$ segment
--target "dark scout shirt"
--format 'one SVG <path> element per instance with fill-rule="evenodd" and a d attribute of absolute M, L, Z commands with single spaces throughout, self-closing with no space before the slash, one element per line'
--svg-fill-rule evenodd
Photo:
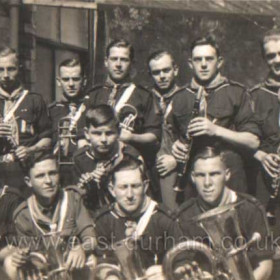
<path fill-rule="evenodd" d="M 249 257 L 253 267 L 256 267 L 258 262 L 262 260 L 271 258 L 273 251 L 266 218 L 265 212 L 260 203 L 254 198 L 246 194 L 238 193 L 237 203 L 241 202 L 236 208 L 237 210 L 238 220 L 242 235 L 247 242 L 252 237 L 255 232 L 258 232 L 261 236 L 261 240 L 257 243 L 251 246 L 249 250 Z M 205 230 L 196 223 L 194 218 L 204 212 L 203 208 L 201 207 L 197 198 L 193 198 L 181 205 L 177 217 L 179 225 L 182 230 L 184 237 L 204 242 L 209 246 L 209 240 L 208 235 Z"/>
<path fill-rule="evenodd" d="M 175 245 L 180 231 L 176 222 L 172 218 L 170 210 L 159 204 L 155 209 L 145 230 L 138 243 L 140 247 L 139 250 L 140 258 L 145 268 L 147 268 L 156 262 L 161 263 L 165 253 Z M 135 217 L 121 217 L 114 209 L 114 205 L 111 205 L 102 209 L 96 217 L 95 222 L 95 227 L 98 243 L 98 251 L 101 256 L 106 256 L 106 260 L 114 262 L 114 253 L 108 248 L 115 243 L 126 238 L 125 232 L 129 223 L 131 222 L 138 223 L 141 217 L 145 212 Z"/>
<path fill-rule="evenodd" d="M 278 97 L 278 93 L 279 87 L 275 86 L 269 86 L 264 83 L 258 85 L 251 90 L 251 94 L 253 102 L 254 109 L 261 131 L 261 142 L 260 149 L 268 153 L 275 153 L 280 142 L 279 126 L 280 120 L 280 109 Z"/>
<path fill-rule="evenodd" d="M 126 103 L 131 105 L 135 107 L 137 111 L 137 117 L 135 121 L 134 129 L 134 133 L 138 134 L 149 133 L 153 133 L 160 142 L 161 134 L 161 118 L 156 113 L 154 101 L 151 93 L 145 89 L 137 85 L 130 97 Z M 104 104 L 108 104 L 109 97 L 113 89 L 113 87 L 110 83 L 106 83 L 101 86 L 97 86 L 89 92 L 89 99 L 86 103 L 87 107 L 100 105 Z M 148 161 L 153 161 L 153 157 L 154 157 L 158 148 L 159 143 L 147 144 L 143 144 L 133 143 L 134 147 L 139 150 L 143 157 Z M 118 88 L 116 95 L 116 102 L 118 102 L 124 92 L 132 83 L 125 83 Z M 82 117 L 82 122 L 80 128 L 85 126 L 85 113 Z M 81 138 L 81 129 L 79 129 L 79 135 Z"/>
<path fill-rule="evenodd" d="M 29 92 L 23 100 L 17 109 L 14 114 L 17 122 L 19 134 L 19 145 L 25 146 L 29 147 L 36 144 L 40 140 L 43 138 L 51 138 L 51 127 L 49 119 L 47 114 L 47 110 L 46 105 L 41 95 L 36 93 Z M 0 99 L 0 113 L 3 117 L 3 113 L 5 101 L 2 99 Z"/>
<path fill-rule="evenodd" d="M 252 109 L 249 96 L 243 86 L 235 82 L 227 80 L 225 82 L 210 90 L 206 90 L 208 94 L 207 99 L 207 118 L 212 121 L 215 120 L 215 124 L 233 130 L 240 132 L 249 132 L 258 136 L 260 133 Z M 173 100 L 173 116 L 179 127 L 179 130 L 182 136 L 187 132 L 187 128 L 190 121 L 196 94 L 196 90 L 190 87 L 187 87 L 188 93 L 183 92 L 176 95 Z M 194 137 L 194 145 L 193 149 L 207 145 L 214 144 L 221 141 L 215 137 L 207 136 Z"/>

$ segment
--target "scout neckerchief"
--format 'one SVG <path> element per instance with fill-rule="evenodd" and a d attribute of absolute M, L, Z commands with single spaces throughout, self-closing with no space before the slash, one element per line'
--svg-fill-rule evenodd
<path fill-rule="evenodd" d="M 125 232 L 126 237 L 132 237 L 136 240 L 140 238 L 143 234 L 154 212 L 156 205 L 157 207 L 157 202 L 154 201 L 149 197 L 147 195 L 142 206 L 140 210 L 139 210 L 131 216 L 131 220 L 127 219 L 126 226 L 127 228 Z M 114 208 L 115 213 L 111 210 L 112 215 L 116 217 L 117 218 L 121 217 L 128 218 L 122 211 L 117 203 L 115 203 Z M 140 216 L 138 215 L 142 215 L 138 222 L 139 223 L 137 223 L 132 220 Z"/>
<path fill-rule="evenodd" d="M 160 109 L 164 117 L 164 121 L 172 110 L 172 101 L 169 100 L 173 97 L 173 96 L 180 88 L 176 85 L 175 85 L 172 90 L 168 93 L 163 95 L 160 93 L 154 88 L 153 87 L 152 91 L 159 99 L 159 103 Z"/>
<path fill-rule="evenodd" d="M 104 85 L 113 89 L 112 90 L 109 96 L 107 104 L 114 108 L 117 113 L 121 108 L 129 99 L 134 91 L 135 87 L 136 88 L 135 84 L 131 83 L 132 82 L 127 82 L 120 84 L 115 84 L 109 77 Z M 122 94 L 122 95 L 118 102 L 116 101 L 118 90 L 125 88 L 126 88 Z"/>
<path fill-rule="evenodd" d="M 227 80 L 227 78 L 223 77 L 219 72 L 216 77 L 212 80 L 210 84 L 204 87 L 203 93 L 200 104 L 200 112 L 202 116 L 207 117 L 207 98 L 209 94 L 206 92 L 209 90 L 213 90 L 225 83 Z M 192 78 L 191 83 L 191 88 L 195 90 L 199 90 L 198 89 L 201 85 L 196 82 L 195 78 Z"/>
<path fill-rule="evenodd" d="M 39 231 L 44 235 L 58 233 L 62 231 L 64 225 L 66 220 L 67 212 L 69 206 L 69 202 L 68 193 L 64 190 L 59 193 L 59 196 L 58 201 L 54 211 L 52 219 L 42 213 L 43 212 L 39 209 L 38 202 L 35 195 L 34 194 L 30 196 L 27 200 L 27 203 L 32 222 Z M 41 223 L 48 225 L 50 227 L 50 231 L 48 232 L 47 232 L 38 224 Z"/>
<path fill-rule="evenodd" d="M 14 115 L 15 112 L 28 93 L 28 91 L 24 90 L 21 86 L 15 90 L 10 94 L 8 93 L 0 87 L 0 99 L 4 100 L 3 121 L 8 123 L 11 124 L 12 128 L 12 136 L 18 145 L 19 143 L 19 133 L 17 124 L 16 119 Z"/>
<path fill-rule="evenodd" d="M 234 203 L 237 201 L 237 193 L 227 187 L 224 187 L 224 189 L 222 197 L 220 202 L 217 207 L 224 206 L 229 204 Z M 203 199 L 199 198 L 198 202 L 200 209 L 204 212 L 208 211 L 209 209 L 202 200 Z"/>

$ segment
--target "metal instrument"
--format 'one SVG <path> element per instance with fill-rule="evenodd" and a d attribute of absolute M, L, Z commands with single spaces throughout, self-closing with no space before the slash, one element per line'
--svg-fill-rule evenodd
<path fill-rule="evenodd" d="M 64 253 L 67 252 L 67 244 L 59 237 L 60 233 L 57 232 L 46 235 L 50 239 L 46 242 L 44 252 L 27 252 L 28 259 L 26 264 L 22 268 L 18 270 L 18 280 L 54 280 L 73 280 L 72 273 L 65 268 L 65 262 Z M 93 268 L 94 262 L 88 261 L 84 266 L 88 268 Z"/>
<path fill-rule="evenodd" d="M 278 170 L 278 173 L 276 177 L 272 179 L 272 185 L 271 183 L 272 192 L 270 195 L 270 197 L 266 207 L 266 214 L 268 221 L 271 226 L 275 225 L 276 221 L 276 211 L 277 205 L 279 202 L 279 197 L 280 179 L 280 167 Z M 277 155 L 279 155 L 280 157 L 280 146 L 279 144 L 277 151 Z"/>
<path fill-rule="evenodd" d="M 241 233 L 236 208 L 237 204 L 222 206 L 206 212 L 194 218 L 193 221 L 206 232 L 211 242 L 212 248 L 198 241 L 186 241 L 179 244 L 168 252 L 163 263 L 163 271 L 168 280 L 183 279 L 182 274 L 187 270 L 186 265 L 190 264 L 194 261 L 198 262 L 200 269 L 206 272 L 204 280 L 209 279 L 242 280 L 254 280 L 253 271 L 247 255 L 247 248 L 260 239 L 261 237 L 259 233 L 254 233 L 250 240 L 246 243 Z M 244 241 L 242 244 L 238 244 L 238 241 Z"/>
<path fill-rule="evenodd" d="M 93 181 L 94 181 L 94 177 L 92 175 L 93 174 L 95 170 L 94 170 L 89 174 L 91 175 L 88 180 L 82 183 L 83 182 L 78 183 L 77 186 L 80 189 L 84 192 L 84 200 L 91 199 L 88 197 L 88 193 L 90 192 L 90 190 L 92 187 L 90 183 Z M 110 202 L 104 191 L 99 183 L 96 182 L 95 184 L 96 184 L 100 206 L 106 205 L 110 204 Z M 119 153 L 116 153 L 112 158 L 107 161 L 102 163 L 103 168 L 105 169 L 111 166 L 114 162 L 119 156 Z"/>
<path fill-rule="evenodd" d="M 24 99 L 28 94 L 29 93 L 28 90 L 24 90 L 22 94 L 17 100 L 5 117 L 0 118 L 0 122 L 3 123 L 8 123 L 14 118 L 14 114 Z M 14 152 L 17 148 L 19 143 L 18 142 L 13 136 L 9 136 L 11 137 L 7 137 L 8 142 L 10 146 L 10 152 L 1 157 L 0 161 L 5 162 L 13 162 L 15 161 L 15 157 Z"/>
<path fill-rule="evenodd" d="M 121 106 L 118 112 L 118 117 L 120 124 L 120 128 L 123 128 L 130 131 L 133 131 L 135 123 L 135 121 L 138 115 L 137 109 L 132 105 L 128 104 L 125 104 Z"/>
<path fill-rule="evenodd" d="M 186 172 L 192 146 L 193 140 L 193 139 L 187 132 L 184 137 L 182 139 L 183 143 L 188 147 L 188 151 L 185 156 L 185 159 L 182 161 L 177 161 L 177 176 L 176 181 L 174 187 L 173 186 L 174 191 L 180 192 L 184 190 L 183 189 L 181 185 L 182 184 L 182 180 Z M 203 94 L 203 88 L 201 85 L 198 89 L 195 99 L 193 109 L 191 115 L 190 121 L 195 118 L 199 116 L 200 106 L 201 99 Z"/>
<path fill-rule="evenodd" d="M 18 147 L 18 144 L 16 140 L 13 136 L 10 136 L 6 138 L 7 140 L 7 153 L 3 154 L 5 155 L 0 156 L 0 162 L 14 162 L 16 160 L 14 152 Z M 0 123 L 6 123 L 6 121 L 2 118 L 0 118 Z"/>
<path fill-rule="evenodd" d="M 53 154 L 58 156 L 58 161 L 59 165 L 72 165 L 73 163 L 72 153 L 70 151 L 70 145 L 75 146 L 77 145 L 77 124 L 82 114 L 85 109 L 85 106 L 83 102 L 79 107 L 77 111 L 73 111 L 69 113 L 66 117 L 61 118 L 58 123 L 58 140 L 53 152 Z M 75 107 L 74 105 L 73 108 Z"/>
<path fill-rule="evenodd" d="M 116 265 L 105 263 L 100 263 L 102 264 L 98 264 L 95 270 L 94 277 L 95 280 L 126 280 L 126 279 L 122 273 L 120 267 Z"/>
<path fill-rule="evenodd" d="M 152 274 L 146 275 L 146 271 L 143 266 L 140 255 L 137 249 L 137 240 L 130 237 L 116 242 L 113 246 L 114 254 L 117 258 L 118 266 L 111 264 L 99 264 L 96 269 L 95 274 L 95 280 L 128 280 L 136 280 L 159 279 L 163 279 L 163 276 L 161 272 L 153 272 Z"/>

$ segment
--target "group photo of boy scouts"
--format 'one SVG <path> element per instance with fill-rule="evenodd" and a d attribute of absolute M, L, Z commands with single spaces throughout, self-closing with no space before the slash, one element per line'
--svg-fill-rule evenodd
<path fill-rule="evenodd" d="M 223 67 L 237 64 L 226 57 L 218 36 L 213 30 L 199 34 L 187 45 L 183 57 L 187 69 L 182 69 L 177 53 L 165 47 L 152 48 L 145 58 L 145 72 L 150 80 L 150 87 L 139 76 L 135 79 L 134 62 L 138 55 L 135 40 L 116 34 L 107 38 L 101 53 L 85 53 L 86 60 L 65 52 L 57 64 L 55 78 L 52 84 L 60 93 L 49 102 L 40 91 L 32 89 L 23 77 L 22 56 L 14 44 L 0 44 L 0 279 L 7 280 L 215 280 L 270 280 L 279 279 L 277 267 L 280 257 L 280 26 L 275 25 L 261 30 L 261 42 L 253 42 L 260 54 L 259 61 L 265 65 L 265 75 L 254 86 L 234 80 Z M 102 60 L 102 83 L 89 83 L 92 77 L 85 62 L 93 65 Z M 187 84 L 181 84 L 179 77 L 188 70 Z M 43 70 L 36 73 L 37 78 L 49 77 Z M 72 1 L 54 1 L 59 8 Z M 148 50 L 151 42 L 145 41 Z M 76 7 L 83 1 L 76 1 Z"/>

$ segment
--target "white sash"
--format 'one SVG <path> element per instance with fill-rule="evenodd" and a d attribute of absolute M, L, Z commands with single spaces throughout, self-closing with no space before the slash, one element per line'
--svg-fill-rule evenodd
<path fill-rule="evenodd" d="M 144 232 L 150 220 L 156 206 L 157 206 L 157 202 L 151 200 L 149 205 L 146 211 L 140 219 L 136 227 L 136 229 L 132 236 L 134 240 L 135 239 L 136 240 L 140 238 Z"/>
<path fill-rule="evenodd" d="M 164 114 L 164 119 L 165 121 L 172 110 L 173 108 L 173 102 L 171 101 L 168 105 Z"/>
<path fill-rule="evenodd" d="M 10 110 L 6 116 L 5 116 L 3 121 L 4 123 L 10 121 L 14 114 L 17 109 L 24 99 L 28 93 L 28 90 L 24 90 L 23 93 L 14 105 Z"/>
<path fill-rule="evenodd" d="M 68 202 L 69 201 L 68 194 L 66 191 L 63 191 L 63 194 L 62 203 L 60 207 L 60 211 L 57 224 L 50 224 L 50 229 L 51 229 L 49 233 L 46 233 L 38 224 L 35 217 L 31 203 L 32 196 L 29 198 L 28 198 L 27 202 L 30 214 L 32 221 L 38 230 L 44 235 L 48 235 L 51 233 L 58 233 L 62 230 L 65 223 L 66 217 L 67 216 Z"/>
<path fill-rule="evenodd" d="M 136 85 L 132 83 L 123 93 L 121 97 L 115 106 L 115 108 L 114 108 L 116 113 L 118 114 L 120 110 L 127 101 L 128 101 L 136 87 Z"/>

